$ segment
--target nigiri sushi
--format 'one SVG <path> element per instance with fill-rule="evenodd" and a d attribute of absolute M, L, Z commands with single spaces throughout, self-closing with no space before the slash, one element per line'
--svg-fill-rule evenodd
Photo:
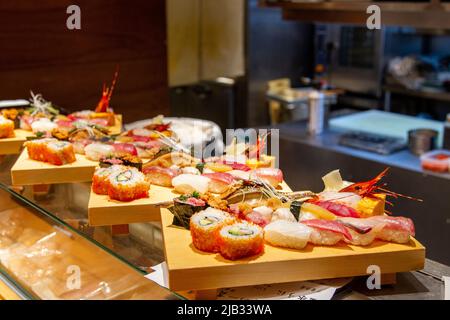
<path fill-rule="evenodd" d="M 40 139 L 28 141 L 24 144 L 27 148 L 28 154 L 30 158 L 34 160 L 46 162 L 56 165 L 61 165 L 71 163 L 76 161 L 76 159 L 72 144 L 68 142 L 62 141 L 58 141 L 57 139 L 47 138 L 45 139 Z"/>
<path fill-rule="evenodd" d="M 91 143 L 84 148 L 84 151 L 87 158 L 94 161 L 98 161 L 102 158 L 106 158 L 109 157 L 114 156 L 115 152 L 115 148 L 112 145 L 103 143 Z"/>
<path fill-rule="evenodd" d="M 112 156 L 100 159 L 100 167 L 109 167 L 115 165 L 122 165 L 127 166 L 134 167 L 140 171 L 142 171 L 142 161 L 139 157 L 127 154 L 126 154 L 122 156 Z"/>
<path fill-rule="evenodd" d="M 270 184 L 274 187 L 277 187 L 283 180 L 283 174 L 281 170 L 277 168 L 259 168 L 250 172 L 250 179 L 254 176 L 265 181 Z"/>
<path fill-rule="evenodd" d="M 352 238 L 351 234 L 343 224 L 337 221 L 316 219 L 302 221 L 301 223 L 313 229 L 312 234 L 311 232 L 310 242 L 317 245 L 334 245 L 342 240 L 346 239 L 351 240 Z"/>
<path fill-rule="evenodd" d="M 0 138 L 9 138 L 14 137 L 14 121 L 7 119 L 2 116 L 0 116 Z"/>
<path fill-rule="evenodd" d="M 227 173 L 216 172 L 214 173 L 206 173 L 202 175 L 210 179 L 209 183 L 208 190 L 213 193 L 221 193 L 226 192 L 229 188 L 235 181 L 235 180 L 232 175 L 231 175 Z"/>
<path fill-rule="evenodd" d="M 409 242 L 411 236 L 415 236 L 415 230 L 414 225 L 411 219 L 403 217 L 379 216 L 372 216 L 374 217 L 356 219 L 350 218 L 339 218 L 339 220 L 346 225 L 358 230 L 375 230 L 374 235 L 375 233 L 377 239 L 383 240 L 388 242 L 405 243 Z"/>
<path fill-rule="evenodd" d="M 245 180 L 249 180 L 250 178 L 250 172 L 248 171 L 237 170 L 233 170 L 228 172 L 227 173 L 231 175 L 236 179 Z"/>
<path fill-rule="evenodd" d="M 37 120 L 32 122 L 31 127 L 32 131 L 35 133 L 40 132 L 49 133 L 54 129 L 58 127 L 59 126 L 50 120 L 51 119 L 45 118 L 41 118 Z"/>
<path fill-rule="evenodd" d="M 114 155 L 117 156 L 121 156 L 128 155 L 137 156 L 138 154 L 136 147 L 132 144 L 128 143 L 113 143 L 112 146 L 114 149 Z"/>
<path fill-rule="evenodd" d="M 267 242 L 275 246 L 297 249 L 303 249 L 307 245 L 313 230 L 309 227 L 300 223 L 283 220 L 277 220 L 267 225 L 264 229 L 264 237 Z"/>
<path fill-rule="evenodd" d="M 283 220 L 291 222 L 297 222 L 296 218 L 295 217 L 290 210 L 290 208 L 285 208 L 281 207 L 283 208 L 279 208 L 272 214 L 271 221 L 272 222 L 279 220 Z"/>
<path fill-rule="evenodd" d="M 134 167 L 122 167 L 122 169 L 114 172 L 109 176 L 108 194 L 110 198 L 115 200 L 122 201 L 126 202 L 141 198 L 147 198 L 150 185 L 146 180 L 145 175 Z"/>
<path fill-rule="evenodd" d="M 198 175 L 188 174 L 181 174 L 172 179 L 172 184 L 176 192 L 183 194 L 191 193 L 195 191 L 202 193 L 207 193 L 210 180 L 208 177 Z"/>
<path fill-rule="evenodd" d="M 172 185 L 172 179 L 176 177 L 176 176 L 180 174 L 179 170 L 174 169 L 170 168 L 165 168 L 158 166 L 148 166 L 144 167 L 143 172 L 146 176 L 148 181 L 152 184 L 167 187 L 171 187 Z"/>
<path fill-rule="evenodd" d="M 360 215 L 357 210 L 345 204 L 337 202 L 320 200 L 318 201 L 311 202 L 318 206 L 327 210 L 337 216 L 346 217 L 360 218 Z"/>
<path fill-rule="evenodd" d="M 244 215 L 245 216 L 245 220 L 261 227 L 265 227 L 266 225 L 270 223 L 270 219 L 267 218 L 260 213 L 261 212 L 255 211 L 254 210 Z"/>
<path fill-rule="evenodd" d="M 265 206 L 254 207 L 253 211 L 255 211 L 261 214 L 266 220 L 270 222 L 272 219 L 273 212 L 274 212 L 272 208 Z"/>

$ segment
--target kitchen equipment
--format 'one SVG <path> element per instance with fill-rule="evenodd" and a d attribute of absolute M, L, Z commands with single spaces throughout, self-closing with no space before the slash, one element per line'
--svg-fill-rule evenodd
<path fill-rule="evenodd" d="M 436 140 L 439 133 L 435 130 L 425 128 L 421 129 L 415 129 L 408 131 L 408 143 L 409 149 L 413 154 L 417 155 L 421 155 L 428 151 L 432 150 L 436 148 Z"/>
<path fill-rule="evenodd" d="M 405 140 L 387 136 L 376 134 L 367 133 L 361 132 L 350 132 L 342 135 L 339 140 L 339 144 L 350 147 L 384 155 L 390 154 L 405 148 L 407 147 Z"/>
<path fill-rule="evenodd" d="M 329 126 L 331 130 L 343 131 L 359 131 L 363 132 L 383 135 L 401 139 L 403 139 L 406 143 L 409 130 L 420 128 L 427 128 L 435 130 L 439 132 L 437 139 L 437 148 L 441 148 L 442 144 L 444 128 L 444 123 L 440 121 L 425 119 L 404 115 L 376 110 L 368 110 L 370 111 L 358 112 L 352 114 L 331 119 L 329 122 Z"/>
<path fill-rule="evenodd" d="M 444 128 L 444 135 L 443 148 L 449 150 L 450 150 L 450 114 L 447 114 L 447 117 L 446 122 Z"/>
<path fill-rule="evenodd" d="M 423 169 L 432 171 L 437 172 L 448 172 L 450 167 L 450 151 L 442 150 L 434 150 L 426 153 L 421 156 L 421 165 Z"/>
<path fill-rule="evenodd" d="M 324 94 L 318 91 L 312 91 L 309 95 L 309 113 L 308 132 L 313 135 L 317 135 L 322 133 L 324 128 L 325 122 L 325 103 Z"/>
<path fill-rule="evenodd" d="M 384 60 L 384 46 L 385 30 L 369 30 L 364 26 L 329 24 L 315 24 L 315 64 L 324 65 L 328 81 L 331 86 L 348 90 L 348 91 L 381 96 L 381 81 L 383 72 Z"/>
<path fill-rule="evenodd" d="M 269 106 L 270 118 L 272 125 L 284 122 L 293 121 L 304 120 L 308 119 L 309 115 L 310 96 L 312 92 L 317 91 L 309 86 L 304 88 L 287 88 L 277 91 L 269 90 L 266 94 L 266 98 Z M 338 95 L 342 94 L 343 90 L 321 90 L 320 93 L 324 94 L 325 113 L 325 117 L 330 105 L 336 104 Z"/>

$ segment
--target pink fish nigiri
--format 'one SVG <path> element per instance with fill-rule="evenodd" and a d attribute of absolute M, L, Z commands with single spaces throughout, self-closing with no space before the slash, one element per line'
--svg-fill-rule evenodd
<path fill-rule="evenodd" d="M 172 179 L 181 173 L 177 170 L 169 168 L 165 168 L 158 166 L 148 166 L 150 167 L 145 167 L 143 168 L 143 172 L 146 176 L 148 181 L 152 184 L 167 187 L 171 187 L 172 185 Z"/>
<path fill-rule="evenodd" d="M 334 221 L 317 219 L 310 220 L 305 220 L 300 222 L 314 229 L 310 239 L 313 244 L 320 245 L 334 245 L 343 239 L 352 240 L 352 236 L 344 225 L 338 221 Z"/>
<path fill-rule="evenodd" d="M 283 174 L 281 170 L 277 168 L 259 168 L 254 170 L 253 170 L 250 175 L 250 176 L 255 175 L 259 178 L 264 180 L 273 186 L 276 187 L 283 181 Z"/>
<path fill-rule="evenodd" d="M 318 201 L 313 201 L 314 204 L 319 206 L 329 211 L 338 216 L 345 217 L 361 218 L 358 212 L 353 208 L 344 204 L 338 203 L 339 202 L 328 201 L 324 201 L 320 200 Z"/>
<path fill-rule="evenodd" d="M 117 156 L 128 154 L 135 156 L 139 155 L 138 154 L 136 147 L 132 144 L 128 143 L 115 143 L 111 145 L 114 147 L 114 154 Z"/>
<path fill-rule="evenodd" d="M 405 243 L 409 242 L 411 236 L 415 236 L 415 230 L 414 225 L 411 219 L 403 217 L 381 216 L 375 216 L 367 218 L 352 218 L 346 217 L 338 220 L 347 225 L 351 228 L 358 231 L 360 233 L 372 230 L 377 228 L 376 238 L 386 241 L 400 243 Z"/>
<path fill-rule="evenodd" d="M 235 182 L 235 180 L 233 176 L 227 173 L 213 172 L 215 173 L 206 173 L 202 175 L 210 179 L 209 185 L 208 188 L 210 192 L 215 193 L 222 193 L 226 191 L 229 187 L 229 186 Z"/>
<path fill-rule="evenodd" d="M 256 211 L 253 211 L 245 215 L 245 220 L 246 220 L 260 226 L 260 227 L 264 227 L 271 222 L 260 213 Z"/>

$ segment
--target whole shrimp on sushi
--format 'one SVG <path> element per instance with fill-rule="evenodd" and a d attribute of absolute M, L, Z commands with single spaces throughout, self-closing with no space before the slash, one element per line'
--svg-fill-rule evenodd
<path fill-rule="evenodd" d="M 396 198 L 399 197 L 421 201 L 421 200 L 390 191 L 384 188 L 386 184 L 380 184 L 381 179 L 386 175 L 388 168 L 374 178 L 366 182 L 348 183 L 343 181 L 338 170 L 332 172 L 323 177 L 325 185 L 325 190 L 317 194 L 304 205 L 306 210 L 307 205 L 309 211 L 314 214 L 315 211 L 326 211 L 330 214 L 340 217 L 361 218 L 384 215 L 385 213 L 389 213 L 385 208 L 385 203 L 393 205 L 385 199 L 389 196 Z"/>

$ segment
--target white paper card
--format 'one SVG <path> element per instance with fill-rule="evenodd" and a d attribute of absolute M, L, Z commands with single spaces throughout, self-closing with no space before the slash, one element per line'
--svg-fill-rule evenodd
<path fill-rule="evenodd" d="M 443 276 L 444 286 L 444 300 L 450 300 L 450 277 Z"/>
<path fill-rule="evenodd" d="M 217 299 L 220 300 L 271 300 L 275 299 L 280 300 L 330 300 L 334 295 L 337 290 L 350 282 L 353 278 L 342 278 L 317 281 L 309 281 L 280 284 L 261 285 L 233 288 L 226 288 L 218 290 Z M 161 286 L 168 288 L 168 277 L 167 264 L 164 262 L 153 267 L 154 272 L 145 276 L 146 278 L 155 282 Z"/>

